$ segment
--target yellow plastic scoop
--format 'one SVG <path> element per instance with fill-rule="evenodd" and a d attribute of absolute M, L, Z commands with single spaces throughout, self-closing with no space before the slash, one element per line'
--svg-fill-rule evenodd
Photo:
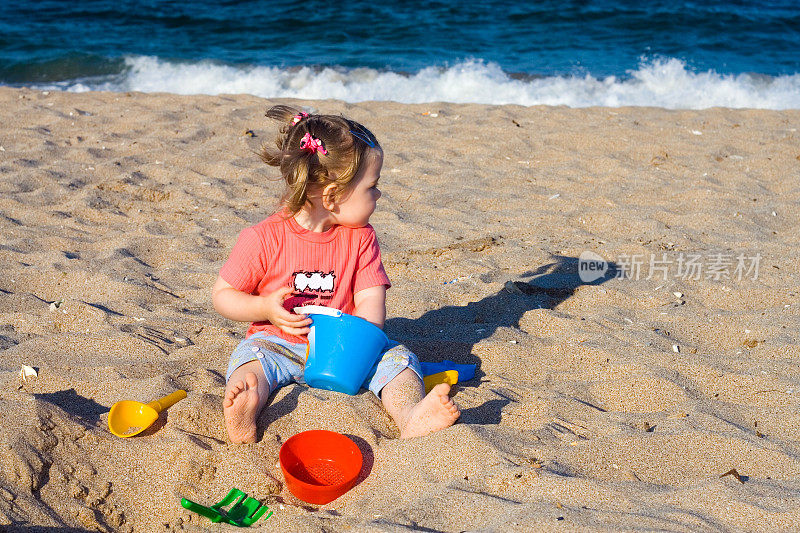
<path fill-rule="evenodd" d="M 118 437 L 127 438 L 138 434 L 145 430 L 157 420 L 160 412 L 176 403 L 187 396 L 186 390 L 178 390 L 158 400 L 145 404 L 137 401 L 125 400 L 115 403 L 109 412 L 108 423 L 110 431 Z"/>

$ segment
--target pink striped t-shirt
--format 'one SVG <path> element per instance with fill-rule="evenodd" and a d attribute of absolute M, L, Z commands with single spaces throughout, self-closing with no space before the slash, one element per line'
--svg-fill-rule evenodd
<path fill-rule="evenodd" d="M 381 255 L 375 232 L 371 225 L 353 228 L 337 225 L 324 232 L 314 232 L 301 227 L 293 217 L 286 217 L 284 212 L 278 212 L 261 222 L 242 231 L 228 259 L 220 271 L 220 276 L 237 290 L 254 295 L 265 295 L 285 286 L 293 286 L 295 293 L 283 305 L 289 310 L 298 305 L 313 304 L 335 308 L 351 315 L 354 310 L 354 293 L 378 285 L 392 286 L 381 261 Z M 247 332 L 247 337 L 261 330 L 296 343 L 307 342 L 306 336 L 295 336 L 284 332 L 269 322 L 253 322 Z"/>

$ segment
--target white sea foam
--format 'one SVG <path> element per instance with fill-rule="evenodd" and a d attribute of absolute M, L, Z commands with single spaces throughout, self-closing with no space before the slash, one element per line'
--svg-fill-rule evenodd
<path fill-rule="evenodd" d="M 674 58 L 646 59 L 625 77 L 559 76 L 522 79 L 512 78 L 496 64 L 476 60 L 463 62 L 447 67 L 430 67 L 409 75 L 366 68 L 348 70 L 331 68 L 284 68 L 260 66 L 244 67 L 207 62 L 185 63 L 172 62 L 153 57 L 137 56 L 126 58 L 126 71 L 112 79 L 72 81 L 49 87 L 76 91 L 97 90 L 163 92 L 194 94 L 246 93 L 264 97 L 288 97 L 304 99 L 338 99 L 350 102 L 374 100 L 410 103 L 437 102 L 536 105 L 563 105 L 573 107 L 602 106 L 649 106 L 696 109 L 715 107 L 785 109 L 800 109 L 800 74 L 772 77 L 755 74 L 724 75 L 711 71 L 700 72 L 690 69 L 685 62 Z"/>

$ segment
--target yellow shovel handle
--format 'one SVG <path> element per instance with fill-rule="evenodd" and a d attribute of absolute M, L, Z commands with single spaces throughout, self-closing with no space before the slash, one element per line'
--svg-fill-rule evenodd
<path fill-rule="evenodd" d="M 162 410 L 170 407 L 179 401 L 187 396 L 186 390 L 178 390 L 158 400 L 148 403 L 147 405 L 155 410 L 155 411 L 160 413 Z"/>

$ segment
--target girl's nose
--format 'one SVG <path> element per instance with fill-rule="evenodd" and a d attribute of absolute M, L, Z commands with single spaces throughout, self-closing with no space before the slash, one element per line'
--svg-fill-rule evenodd
<path fill-rule="evenodd" d="M 380 190 L 381 189 L 376 189 L 377 193 L 376 202 L 382 195 L 382 194 Z"/>

